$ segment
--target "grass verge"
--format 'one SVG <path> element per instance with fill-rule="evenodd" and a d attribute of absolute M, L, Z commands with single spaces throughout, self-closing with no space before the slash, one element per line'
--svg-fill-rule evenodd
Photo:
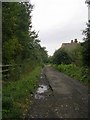
<path fill-rule="evenodd" d="M 73 78 L 74 78 L 85 83 L 86 85 L 89 81 L 88 69 L 84 67 L 79 67 L 74 64 L 64 65 L 66 64 L 61 64 L 59 65 L 54 65 L 55 68 L 59 70 L 59 71 L 64 73 L 72 77 Z"/>
<path fill-rule="evenodd" d="M 28 109 L 28 107 L 30 103 L 30 93 L 33 92 L 33 91 L 35 88 L 38 82 L 38 81 L 42 67 L 41 66 L 37 66 L 32 72 L 25 75 L 23 75 L 23 78 L 17 81 L 11 82 L 7 84 L 3 85 L 2 96 L 3 100 L 2 98 L 2 104 L 3 108 L 2 111 L 2 115 L 3 119 L 14 119 L 14 120 L 16 119 L 17 120 L 17 118 L 23 118 L 25 115 Z"/>

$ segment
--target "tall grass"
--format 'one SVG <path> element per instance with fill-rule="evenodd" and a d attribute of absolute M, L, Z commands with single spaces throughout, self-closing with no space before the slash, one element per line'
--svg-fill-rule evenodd
<path fill-rule="evenodd" d="M 74 78 L 81 81 L 85 83 L 88 83 L 89 80 L 88 69 L 84 67 L 79 67 L 74 64 L 64 65 L 66 64 L 61 64 L 59 65 L 54 65 L 55 68 L 59 70 L 59 71 L 64 73 L 72 77 L 73 78 Z"/>
<path fill-rule="evenodd" d="M 35 88 L 39 79 L 40 74 L 41 70 L 41 66 L 37 66 L 32 72 L 28 70 L 27 74 L 24 74 L 22 78 L 20 80 L 8 83 L 8 84 L 3 85 L 3 90 L 2 94 L 3 92 L 2 96 L 3 98 L 2 103 L 3 107 L 2 114 L 3 119 L 15 119 L 17 120 L 18 118 L 22 118 L 24 117 L 26 112 L 27 112 L 28 107 L 31 102 L 30 99 L 30 94 Z"/>

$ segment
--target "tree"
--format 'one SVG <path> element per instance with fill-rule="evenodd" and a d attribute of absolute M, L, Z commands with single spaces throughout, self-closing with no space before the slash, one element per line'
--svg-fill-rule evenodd
<path fill-rule="evenodd" d="M 83 31 L 84 36 L 85 34 L 84 41 L 82 44 L 83 48 L 83 53 L 82 51 L 83 57 L 83 61 L 84 65 L 88 66 L 89 68 L 90 66 L 90 59 L 89 61 L 90 57 L 90 21 L 87 25 L 87 27 L 85 31 Z"/>
<path fill-rule="evenodd" d="M 28 60 L 35 61 L 38 63 L 42 61 L 44 61 L 44 55 L 47 56 L 46 53 L 45 49 L 42 48 L 40 44 L 40 40 L 38 39 L 38 35 L 34 30 L 32 31 L 31 13 L 33 9 L 33 5 L 32 5 L 28 2 L 24 3 L 24 2 L 5 2 L 2 5 L 2 16 L 3 16 L 2 20 L 2 24 L 3 28 L 2 31 L 3 41 L 2 39 L 3 44 L 2 48 L 3 52 L 3 64 L 11 64 L 12 62 L 18 64 L 28 59 Z"/>
<path fill-rule="evenodd" d="M 33 69 L 38 65 L 43 64 L 41 63 L 46 62 L 47 58 L 47 51 L 40 45 L 40 41 L 38 38 L 38 34 L 33 30 L 32 29 L 31 13 L 33 9 L 33 6 L 28 2 L 3 2 L 2 5 L 2 50 L 3 54 L 2 57 L 2 61 L 4 65 L 6 64 L 10 64 L 15 67 L 17 68 L 12 70 L 14 71 L 9 74 L 13 76 L 14 73 L 15 77 L 15 79 L 19 79 L 16 76 L 20 76 L 22 70 L 22 74 L 26 72 L 24 71 L 27 71 L 27 69 Z M 13 78 L 12 76 L 11 78 Z"/>
<path fill-rule="evenodd" d="M 77 48 L 75 48 L 70 51 L 66 51 L 71 58 L 72 59 L 72 63 L 73 63 L 78 66 L 82 66 L 83 62 L 82 61 L 82 56 L 83 58 L 82 54 L 83 46 L 82 48 L 81 43 L 77 43 L 79 44 L 75 47 Z"/>
<path fill-rule="evenodd" d="M 56 51 L 55 52 L 53 56 L 53 63 L 56 64 L 62 64 L 62 63 L 66 64 L 70 64 L 71 63 L 71 59 L 69 55 L 68 54 L 64 49 L 61 48 Z"/>

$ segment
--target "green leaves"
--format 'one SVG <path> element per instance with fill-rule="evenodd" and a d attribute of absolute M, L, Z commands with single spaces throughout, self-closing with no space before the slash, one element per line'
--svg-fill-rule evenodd
<path fill-rule="evenodd" d="M 24 3 L 20 2 L 3 2 L 2 5 L 2 17 L 3 15 L 2 22 L 2 27 L 3 27 L 2 31 L 3 41 L 2 39 L 3 45 L 2 44 L 3 56 L 3 64 L 9 64 L 12 66 L 8 68 L 9 70 L 9 75 L 6 79 L 4 78 L 3 78 L 5 82 L 6 86 L 4 86 L 3 91 L 3 118 L 20 118 L 24 112 L 25 110 L 26 109 L 22 107 L 25 106 L 25 100 L 30 94 L 35 87 L 37 83 L 38 77 L 40 74 L 41 68 L 40 66 L 44 63 L 42 62 L 46 62 L 48 58 L 46 49 L 42 47 L 41 48 L 40 41 L 38 38 L 38 34 L 34 31 L 32 31 L 31 14 L 33 6 L 28 2 Z"/>
<path fill-rule="evenodd" d="M 19 54 L 20 54 L 21 49 L 22 51 L 22 46 L 19 42 L 17 38 L 14 37 L 8 40 L 9 41 L 4 42 L 3 46 L 4 60 L 4 61 L 8 63 L 10 62 L 10 60 L 14 59 L 15 60 L 18 55 Z M 5 60 L 6 60 L 7 61 L 5 61 Z"/>
<path fill-rule="evenodd" d="M 89 68 L 90 66 L 90 59 L 89 61 L 90 57 L 90 23 L 88 23 L 87 26 L 86 30 L 82 33 L 85 35 L 84 41 L 83 45 L 82 43 L 83 49 L 82 53 L 83 55 L 83 59 L 84 65 L 88 66 Z"/>
<path fill-rule="evenodd" d="M 63 72 L 68 75 L 75 79 L 79 80 L 86 83 L 90 82 L 89 80 L 88 82 L 89 78 L 88 80 L 89 76 L 87 72 L 87 68 L 81 67 L 79 67 L 74 64 L 67 64 L 69 65 L 64 64 L 60 64 L 60 65 L 54 67 L 56 68 L 61 72 Z"/>
<path fill-rule="evenodd" d="M 67 64 L 71 63 L 71 59 L 67 52 L 63 49 L 58 49 L 54 54 L 53 59 L 53 63 L 56 64 L 63 64 L 61 63 Z"/>
<path fill-rule="evenodd" d="M 27 73 L 25 74 L 24 72 L 23 78 L 19 79 L 21 80 L 15 81 L 10 83 L 5 86 L 3 86 L 3 92 L 2 90 L 3 94 L 2 93 L 3 97 L 2 104 L 3 108 L 2 112 L 3 118 L 4 119 L 15 119 L 19 118 L 18 119 L 22 117 L 23 119 L 23 114 L 25 113 L 25 109 L 27 109 L 30 105 L 30 101 L 31 101 L 30 97 L 30 93 L 34 90 L 37 85 L 39 79 L 38 79 L 40 75 L 42 69 L 41 66 L 36 66 L 36 67 L 31 73 L 30 68 L 28 74 Z M 27 99 L 28 99 L 29 104 L 26 105 Z M 24 106 L 26 107 L 23 107 Z"/>
<path fill-rule="evenodd" d="M 22 3 L 17 2 L 13 3 L 14 2 L 5 2 L 7 3 L 2 3 L 2 13 L 3 19 L 2 17 L 2 22 L 3 30 L 2 28 L 3 40 L 3 64 L 10 64 L 12 60 L 16 65 L 18 60 L 18 64 L 28 59 L 32 60 L 38 63 L 43 62 L 47 57 L 47 52 L 42 48 L 40 44 L 40 40 L 38 39 L 38 35 L 35 31 L 35 30 L 32 31 L 31 13 L 33 9 L 33 4 L 32 6 L 29 2 L 25 3 L 21 2 Z"/>

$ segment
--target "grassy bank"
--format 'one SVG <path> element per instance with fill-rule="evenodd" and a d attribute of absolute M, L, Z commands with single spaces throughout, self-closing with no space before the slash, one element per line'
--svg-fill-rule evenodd
<path fill-rule="evenodd" d="M 29 74 L 29 71 L 28 73 L 23 75 L 22 79 L 18 80 L 19 81 L 10 82 L 7 84 L 3 84 L 3 97 L 2 95 L 3 99 L 2 103 L 3 105 L 3 113 L 2 111 L 3 119 L 7 118 L 5 119 L 15 119 L 24 117 L 26 112 L 27 112 L 28 107 L 31 101 L 30 100 L 30 94 L 35 88 L 37 84 L 40 74 L 42 68 L 41 66 L 37 66 L 31 73 L 31 69 Z"/>
<path fill-rule="evenodd" d="M 59 70 L 59 71 L 64 73 L 72 77 L 73 78 L 74 78 L 83 82 L 87 84 L 89 80 L 89 77 L 87 68 L 81 67 L 79 67 L 74 64 L 64 65 L 66 64 L 61 64 L 59 65 L 54 65 L 55 68 Z"/>

